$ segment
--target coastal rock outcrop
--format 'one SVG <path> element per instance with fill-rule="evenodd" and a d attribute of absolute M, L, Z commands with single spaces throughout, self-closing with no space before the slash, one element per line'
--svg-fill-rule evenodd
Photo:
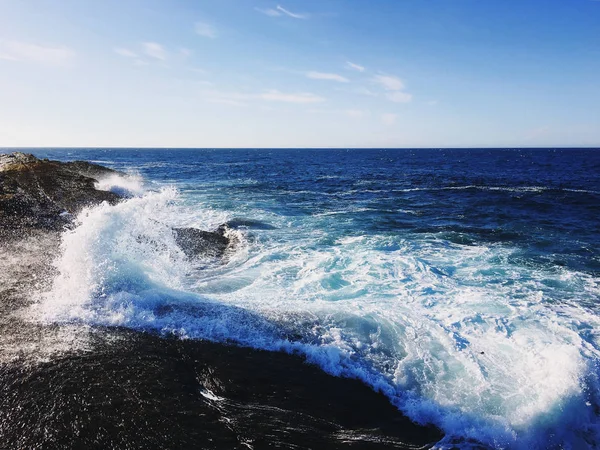
<path fill-rule="evenodd" d="M 96 205 L 106 201 L 110 204 L 115 204 L 124 198 L 118 193 L 96 189 L 99 179 L 114 175 L 128 176 L 109 168 L 83 161 L 63 162 L 40 159 L 30 154 L 16 152 L 11 154 L 0 155 L 0 237 L 6 239 L 10 237 L 18 237 L 33 230 L 60 231 L 71 222 L 74 216 L 84 207 Z M 225 234 L 225 226 L 214 232 L 190 228 L 174 228 L 177 243 L 188 257 L 208 256 L 213 257 L 221 257 L 230 243 Z"/>
<path fill-rule="evenodd" d="M 92 176 L 116 174 L 117 172 L 104 167 L 84 162 L 61 163 L 57 161 L 41 160 L 30 154 L 13 153 L 8 155 L 0 155 L 0 233 L 5 234 L 25 231 L 32 229 L 59 230 L 71 221 L 71 216 L 79 212 L 83 207 L 98 204 L 104 201 L 115 204 L 122 198 L 115 193 L 96 189 L 97 178 Z"/>

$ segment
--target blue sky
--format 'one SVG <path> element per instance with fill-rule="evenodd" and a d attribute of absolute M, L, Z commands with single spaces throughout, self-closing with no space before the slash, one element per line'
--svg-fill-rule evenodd
<path fill-rule="evenodd" d="M 0 0 L 0 146 L 244 147 L 439 147 L 600 146 L 600 1 L 594 0 L 184 0 Z"/>

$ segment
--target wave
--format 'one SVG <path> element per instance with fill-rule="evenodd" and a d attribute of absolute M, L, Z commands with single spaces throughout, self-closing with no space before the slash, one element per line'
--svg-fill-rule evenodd
<path fill-rule="evenodd" d="M 567 443 L 574 447 L 600 441 L 598 367 L 600 343 L 600 319 L 593 307 L 600 293 L 600 279 L 564 268 L 541 268 L 519 263 L 511 255 L 519 249 L 490 245 L 460 245 L 435 238 L 375 235 L 347 236 L 325 229 L 316 230 L 309 216 L 303 226 L 281 224 L 272 230 L 236 230 L 240 244 L 228 260 L 189 261 L 175 243 L 172 228 L 184 222 L 207 230 L 236 214 L 209 209 L 198 198 L 195 204 L 171 187 L 150 191 L 139 181 L 114 179 L 102 183 L 102 188 L 121 189 L 136 195 L 114 206 L 106 204 L 84 210 L 77 218 L 77 226 L 63 235 L 52 288 L 41 295 L 31 314 L 34 320 L 51 323 L 122 326 L 197 339 L 233 342 L 250 347 L 299 353 L 329 373 L 360 379 L 385 395 L 401 410 L 418 423 L 434 423 L 448 434 L 438 447 L 466 446 L 469 438 L 497 448 L 540 448 Z"/>
<path fill-rule="evenodd" d="M 110 191 L 124 197 L 128 197 L 141 196 L 147 192 L 148 188 L 144 182 L 143 178 L 137 174 L 130 174 L 126 176 L 118 174 L 114 174 L 106 177 L 102 177 L 94 186 L 99 190 Z"/>

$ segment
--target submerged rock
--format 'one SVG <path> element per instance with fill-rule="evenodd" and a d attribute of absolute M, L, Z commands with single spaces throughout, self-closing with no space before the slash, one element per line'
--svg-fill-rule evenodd
<path fill-rule="evenodd" d="M 202 256 L 217 257 L 223 256 L 230 243 L 230 239 L 225 236 L 226 228 L 220 228 L 214 232 L 206 231 L 193 228 L 174 228 L 175 240 L 177 244 L 188 257 L 191 258 Z"/>

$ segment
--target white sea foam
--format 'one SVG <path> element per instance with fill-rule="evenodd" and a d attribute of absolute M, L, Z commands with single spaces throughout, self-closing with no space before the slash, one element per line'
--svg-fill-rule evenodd
<path fill-rule="evenodd" d="M 439 447 L 452 447 L 452 438 L 472 438 L 496 447 L 539 448 L 568 443 L 575 449 L 600 438 L 599 422 L 595 411 L 600 406 L 597 373 L 600 321 L 596 312 L 578 305 L 598 302 L 600 281 L 590 275 L 561 268 L 537 268 L 509 261 L 516 249 L 491 245 L 468 246 L 449 243 L 433 235 L 412 239 L 380 235 L 335 237 L 328 246 L 319 244 L 328 231 L 314 229 L 309 221 L 291 226 L 282 219 L 277 230 L 266 231 L 250 240 L 239 234 L 244 243 L 225 263 L 203 264 L 201 271 L 186 259 L 175 243 L 171 227 L 183 222 L 209 230 L 228 214 L 183 202 L 175 189 L 165 189 L 137 196 L 112 207 L 105 204 L 82 212 L 77 218 L 78 226 L 64 235 L 52 290 L 43 294 L 34 311 L 36 318 L 49 322 L 117 325 L 174 333 L 183 337 L 234 341 L 248 346 L 302 353 L 329 373 L 359 378 L 384 393 L 415 421 L 436 423 L 449 434 Z"/>
<path fill-rule="evenodd" d="M 147 191 L 145 184 L 141 176 L 133 174 L 125 176 L 118 174 L 114 174 L 106 177 L 102 177 L 96 184 L 96 189 L 113 192 L 124 197 L 141 196 Z"/>

